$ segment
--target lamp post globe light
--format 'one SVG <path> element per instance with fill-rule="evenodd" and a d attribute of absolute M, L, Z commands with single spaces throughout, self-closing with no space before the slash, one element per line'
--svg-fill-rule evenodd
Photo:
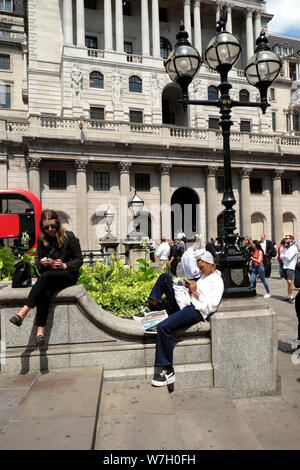
<path fill-rule="evenodd" d="M 201 105 L 218 107 L 220 111 L 220 120 L 219 124 L 222 130 L 224 163 L 224 191 L 222 202 L 225 208 L 223 212 L 223 234 L 217 239 L 221 242 L 222 248 L 221 252 L 215 259 L 216 263 L 221 271 L 224 282 L 224 297 L 243 297 L 256 295 L 255 288 L 250 287 L 249 276 L 246 261 L 241 250 L 241 244 L 243 237 L 235 233 L 236 227 L 236 216 L 233 207 L 236 203 L 232 188 L 231 158 L 230 149 L 230 129 L 233 124 L 231 120 L 231 109 L 236 106 L 247 107 L 260 107 L 264 115 L 269 104 L 267 100 L 267 90 L 278 75 L 281 68 L 281 59 L 268 47 L 268 40 L 263 30 L 257 40 L 255 52 L 250 59 L 245 69 L 245 75 L 249 83 L 260 90 L 260 102 L 236 101 L 231 99 L 229 92 L 232 87 L 228 80 L 228 74 L 232 67 L 237 61 L 241 52 L 241 48 L 238 38 L 234 35 L 226 31 L 227 15 L 227 6 L 223 4 L 220 14 L 220 18 L 216 26 L 216 34 L 209 43 L 205 53 L 205 58 L 210 68 L 219 72 L 221 82 L 218 86 L 220 94 L 219 100 L 189 100 L 188 93 L 188 87 L 201 67 L 202 61 L 197 50 L 191 46 L 188 40 L 188 35 L 184 30 L 183 24 L 180 25 L 180 31 L 176 37 L 178 41 L 164 64 L 171 80 L 180 85 L 182 92 L 182 103 L 185 111 L 188 105 Z"/>
<path fill-rule="evenodd" d="M 144 201 L 137 195 L 135 190 L 135 192 L 133 196 L 128 203 L 128 206 L 132 214 L 133 218 L 133 222 L 134 226 L 133 231 L 128 236 L 132 239 L 136 239 L 140 238 L 140 234 L 138 229 L 137 231 L 136 220 L 138 218 L 142 211 L 144 206 Z"/>

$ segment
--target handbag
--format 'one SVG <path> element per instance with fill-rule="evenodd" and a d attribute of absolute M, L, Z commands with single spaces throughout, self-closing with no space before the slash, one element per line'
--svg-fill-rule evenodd
<path fill-rule="evenodd" d="M 15 270 L 12 279 L 12 287 L 15 288 L 19 288 L 30 287 L 32 282 L 31 266 L 29 262 L 21 260 L 15 264 Z"/>

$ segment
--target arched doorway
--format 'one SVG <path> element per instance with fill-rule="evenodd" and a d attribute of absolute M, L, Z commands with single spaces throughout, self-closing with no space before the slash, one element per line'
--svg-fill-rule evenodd
<path fill-rule="evenodd" d="M 283 236 L 287 234 L 292 235 L 295 237 L 296 237 L 295 230 L 295 218 L 293 214 L 291 213 L 284 213 L 283 216 L 283 232 L 282 234 Z"/>
<path fill-rule="evenodd" d="M 185 234 L 187 239 L 192 238 L 195 234 L 199 232 L 200 223 L 199 216 L 199 198 L 195 191 L 187 187 L 183 187 L 176 190 L 172 196 L 171 201 L 171 220 L 172 238 L 174 239 L 179 230 L 183 230 Z"/>
<path fill-rule="evenodd" d="M 176 84 L 168 84 L 164 89 L 162 95 L 162 124 L 173 125 L 188 127 L 188 112 L 184 113 L 182 104 L 177 102 L 182 96 L 180 87 Z"/>

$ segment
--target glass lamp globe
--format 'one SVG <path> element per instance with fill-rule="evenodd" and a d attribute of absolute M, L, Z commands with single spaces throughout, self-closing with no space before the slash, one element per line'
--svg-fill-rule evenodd
<path fill-rule="evenodd" d="M 128 203 L 128 206 L 133 216 L 134 217 L 138 217 L 142 211 L 144 206 L 144 202 L 135 192 L 134 196 L 132 198 Z"/>
<path fill-rule="evenodd" d="M 214 70 L 218 70 L 219 66 L 226 65 L 230 68 L 235 64 L 239 57 L 241 51 L 241 47 L 238 38 L 234 35 L 226 31 L 223 31 L 218 33 L 213 37 L 209 43 L 205 54 L 205 58 L 209 66 Z"/>

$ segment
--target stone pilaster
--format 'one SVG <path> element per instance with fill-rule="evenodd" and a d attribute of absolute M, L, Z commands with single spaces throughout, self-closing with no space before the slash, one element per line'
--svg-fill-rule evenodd
<path fill-rule="evenodd" d="M 63 0 L 63 23 L 64 41 L 64 45 L 69 46 L 73 46 L 73 17 L 72 0 Z"/>
<path fill-rule="evenodd" d="M 141 19 L 142 41 L 142 55 L 144 56 L 148 56 L 150 55 L 149 28 L 149 17 L 148 0 L 141 0 Z"/>
<path fill-rule="evenodd" d="M 255 42 L 260 35 L 262 29 L 261 20 L 261 12 L 260 10 L 256 10 L 255 15 Z"/>
<path fill-rule="evenodd" d="M 160 57 L 160 33 L 159 14 L 159 5 L 158 0 L 152 0 L 152 55 L 155 57 Z"/>
<path fill-rule="evenodd" d="M 247 62 L 254 53 L 254 48 L 253 29 L 253 10 L 247 7 L 246 12 L 246 27 L 247 47 Z"/>
<path fill-rule="evenodd" d="M 166 162 L 162 162 L 159 167 L 161 178 L 160 190 L 161 212 L 161 236 L 167 238 L 167 239 L 171 238 L 171 212 L 170 189 L 170 176 L 171 170 L 173 166 L 171 163 Z"/>
<path fill-rule="evenodd" d="M 187 32 L 189 36 L 189 41 L 192 45 L 192 38 L 191 19 L 191 0 L 184 0 L 184 21 L 185 29 Z"/>
<path fill-rule="evenodd" d="M 119 221 L 120 233 L 120 239 L 126 239 L 128 232 L 128 197 L 130 193 L 130 173 L 132 165 L 132 162 L 128 161 L 122 161 L 119 163 L 120 177 L 120 205 L 119 209 L 120 213 Z"/>
<path fill-rule="evenodd" d="M 76 17 L 77 37 L 77 46 L 80 47 L 85 47 L 85 17 L 84 0 L 76 0 Z"/>
<path fill-rule="evenodd" d="M 273 188 L 272 206 L 273 226 L 273 240 L 278 244 L 283 237 L 283 220 L 282 216 L 281 197 L 281 181 L 284 171 L 279 169 L 275 169 L 272 174 L 273 180 L 272 178 Z"/>
<path fill-rule="evenodd" d="M 216 199 L 216 175 L 218 168 L 217 166 L 209 166 L 205 169 L 207 185 L 206 197 L 207 219 L 207 239 L 217 236 L 217 222 Z"/>
<path fill-rule="evenodd" d="M 241 185 L 240 206 L 240 232 L 242 236 L 251 235 L 251 222 L 250 199 L 250 176 L 253 168 L 240 168 Z"/>
<path fill-rule="evenodd" d="M 29 191 L 31 192 L 40 200 L 41 195 L 40 194 L 40 170 L 41 158 L 26 157 L 26 164 L 28 171 L 28 183 Z"/>
<path fill-rule="evenodd" d="M 116 51 L 121 53 L 124 52 L 124 34 L 123 17 L 123 13 L 122 0 L 115 0 L 115 20 L 116 40 Z"/>
<path fill-rule="evenodd" d="M 194 0 L 194 45 L 195 47 L 198 51 L 201 56 L 202 56 L 202 34 L 201 21 L 200 0 Z"/>
<path fill-rule="evenodd" d="M 113 49 L 112 28 L 112 9 L 111 0 L 104 0 L 104 44 L 105 50 L 111 50 Z"/>
<path fill-rule="evenodd" d="M 76 210 L 77 230 L 76 234 L 80 241 L 82 250 L 85 250 L 89 248 L 88 237 L 88 225 L 89 227 L 87 204 L 87 176 L 86 176 L 88 161 L 86 160 L 75 160 L 74 164 L 76 171 Z"/>

